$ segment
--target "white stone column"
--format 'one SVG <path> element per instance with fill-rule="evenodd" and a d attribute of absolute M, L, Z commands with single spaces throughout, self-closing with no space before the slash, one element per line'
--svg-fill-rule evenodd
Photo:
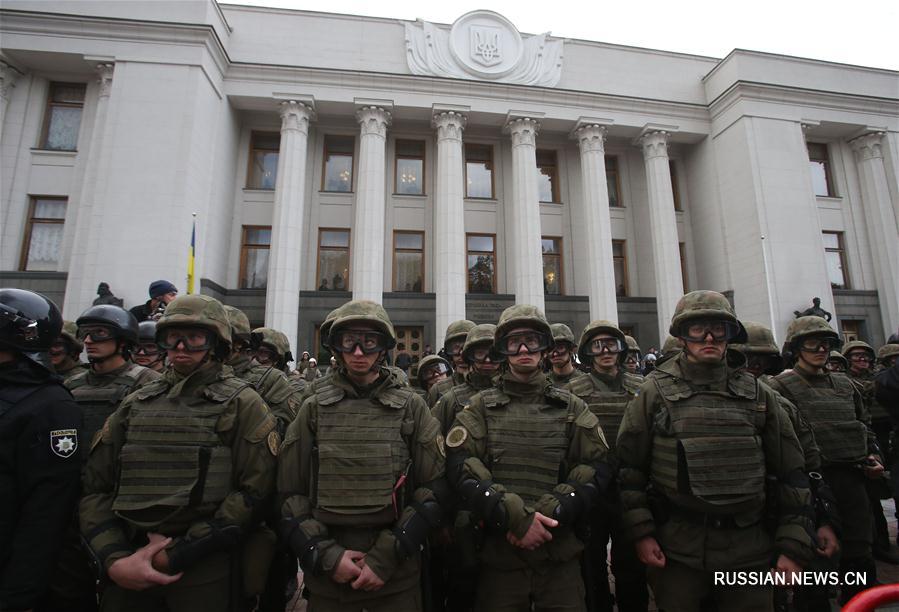
<path fill-rule="evenodd" d="M 607 319 L 617 323 L 617 297 L 614 270 L 608 188 L 606 177 L 604 145 L 608 127 L 598 124 L 584 124 L 575 129 L 573 136 L 579 142 L 584 215 L 587 244 L 582 246 L 587 248 L 588 289 L 590 320 Z"/>
<path fill-rule="evenodd" d="M 432 251 L 434 276 L 433 287 L 436 305 L 436 346 L 442 346 L 444 333 L 451 321 L 466 319 L 467 270 L 464 216 L 464 159 L 462 135 L 468 119 L 465 115 L 456 111 L 435 112 L 431 125 L 437 129 L 437 155 L 432 237 L 433 243 Z"/>
<path fill-rule="evenodd" d="M 510 202 L 512 223 L 508 233 L 512 257 L 511 265 L 512 283 L 517 304 L 532 304 L 545 311 L 540 215 L 536 155 L 536 137 L 541 124 L 529 116 L 511 119 L 505 128 L 512 136 L 512 197 Z"/>
<path fill-rule="evenodd" d="M 0 142 L 2 142 L 3 126 L 6 112 L 13 89 L 18 78 L 21 74 L 17 69 L 0 59 Z"/>
<path fill-rule="evenodd" d="M 356 117 L 360 125 L 360 149 L 356 187 L 354 223 L 352 234 L 353 245 L 350 279 L 353 289 L 353 300 L 364 299 L 381 303 L 383 298 L 386 201 L 385 183 L 386 177 L 386 141 L 387 129 L 391 121 L 391 113 L 379 106 L 364 106 L 357 111 Z"/>
<path fill-rule="evenodd" d="M 96 66 L 99 86 L 97 103 L 91 136 L 86 152 L 85 174 L 80 194 L 63 308 L 63 315 L 69 319 L 77 318 L 83 310 L 90 306 L 95 295 L 97 286 L 103 279 L 95 277 L 101 244 L 104 217 L 102 167 L 108 154 L 103 145 L 107 130 L 107 115 L 115 64 L 103 63 Z"/>
<path fill-rule="evenodd" d="M 891 201 L 883 154 L 883 132 L 865 134 L 852 140 L 848 143 L 855 151 L 863 200 L 863 208 L 870 241 L 870 250 L 874 266 L 885 338 L 894 333 L 899 326 L 899 234 L 896 230 L 897 224 Z"/>
<path fill-rule="evenodd" d="M 660 341 L 666 337 L 675 306 L 683 294 L 683 284 L 680 263 L 680 256 L 667 144 L 669 133 L 663 130 L 646 132 L 640 139 L 644 155 L 650 218 L 650 232 L 655 280 Z"/>
<path fill-rule="evenodd" d="M 305 211 L 307 145 L 309 124 L 315 114 L 311 107 L 297 100 L 281 101 L 280 114 L 282 121 L 274 205 L 266 296 L 265 325 L 281 331 L 287 336 L 294 350 L 298 347 L 297 338 L 301 264 L 304 253 L 304 229 Z"/>

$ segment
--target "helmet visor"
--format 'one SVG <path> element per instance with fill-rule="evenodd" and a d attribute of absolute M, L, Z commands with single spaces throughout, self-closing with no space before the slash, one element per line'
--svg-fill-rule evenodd
<path fill-rule="evenodd" d="M 517 355 L 520 351 L 522 346 L 530 353 L 538 352 L 547 349 L 551 343 L 551 339 L 545 334 L 535 331 L 528 331 L 509 334 L 501 338 L 496 349 L 503 355 Z"/>
<path fill-rule="evenodd" d="M 505 356 L 494 350 L 492 346 L 488 345 L 482 345 L 469 349 L 466 353 L 467 358 L 471 361 L 477 363 L 485 363 L 488 359 L 492 362 L 497 363 L 505 360 Z"/>
<path fill-rule="evenodd" d="M 460 339 L 461 340 L 455 340 L 445 343 L 444 348 L 445 353 L 449 356 L 454 357 L 461 355 L 464 344 L 464 340 Z"/>
<path fill-rule="evenodd" d="M 203 351 L 212 349 L 215 345 L 215 337 L 212 332 L 204 329 L 178 328 L 170 328 L 162 331 L 158 336 L 157 342 L 160 347 L 166 350 L 176 349 L 179 345 L 183 346 L 183 350 L 192 351 Z"/>
<path fill-rule="evenodd" d="M 626 345 L 620 339 L 612 337 L 595 337 L 588 342 L 585 348 L 585 354 L 592 356 L 600 355 L 604 352 L 615 354 L 620 353 L 626 349 Z"/>
<path fill-rule="evenodd" d="M 829 351 L 836 350 L 840 343 L 836 338 L 829 336 L 814 336 L 804 338 L 800 341 L 799 346 L 800 351 L 813 353 L 816 352 L 820 352 L 823 348 L 829 355 Z"/>
<path fill-rule="evenodd" d="M 101 342 L 111 340 L 116 337 L 115 331 L 110 327 L 99 325 L 84 325 L 78 327 L 77 336 L 78 339 L 83 341 L 90 337 L 92 342 Z"/>
<path fill-rule="evenodd" d="M 698 342 L 703 342 L 710 334 L 714 341 L 729 341 L 737 337 L 740 332 L 740 326 L 732 321 L 708 319 L 692 319 L 682 323 L 678 331 L 678 337 L 687 341 Z"/>
<path fill-rule="evenodd" d="M 426 367 L 423 371 L 419 370 L 419 377 L 424 380 L 429 380 L 440 376 L 440 375 L 449 373 L 449 367 L 444 362 L 437 362 Z"/>
<path fill-rule="evenodd" d="M 351 353 L 355 351 L 357 347 L 365 354 L 377 353 L 386 350 L 388 345 L 388 336 L 380 332 L 368 330 L 357 330 L 347 329 L 333 332 L 329 348 L 338 352 L 345 353 Z"/>

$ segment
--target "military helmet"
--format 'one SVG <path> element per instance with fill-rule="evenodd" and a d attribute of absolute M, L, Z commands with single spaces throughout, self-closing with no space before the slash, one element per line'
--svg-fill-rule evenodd
<path fill-rule="evenodd" d="M 460 339 L 464 341 L 468 333 L 475 325 L 474 321 L 466 320 L 458 320 L 449 324 L 446 330 L 444 341 L 444 347 L 451 341 Z"/>
<path fill-rule="evenodd" d="M 836 361 L 842 364 L 844 371 L 849 369 L 848 361 L 844 355 L 838 351 L 835 350 L 830 352 L 829 356 L 827 361 Z"/>
<path fill-rule="evenodd" d="M 743 323 L 747 333 L 747 339 L 745 343 L 739 343 L 735 348 L 746 354 L 775 354 L 779 355 L 780 351 L 775 342 L 772 331 L 764 325 L 756 322 L 746 321 Z"/>
<path fill-rule="evenodd" d="M 142 343 L 155 342 L 157 325 L 156 321 L 150 320 L 139 322 L 138 340 Z"/>
<path fill-rule="evenodd" d="M 526 304 L 516 304 L 505 309 L 500 316 L 494 335 L 494 344 L 511 330 L 517 327 L 527 327 L 538 331 L 543 334 L 551 341 L 552 337 L 552 331 L 548 322 L 543 312 L 535 306 Z"/>
<path fill-rule="evenodd" d="M 72 352 L 80 353 L 84 347 L 83 343 L 77 336 L 77 324 L 73 321 L 63 321 L 62 329 L 59 336 L 63 338 L 72 346 Z"/>
<path fill-rule="evenodd" d="M 681 297 L 676 306 L 668 332 L 673 336 L 679 336 L 682 324 L 694 319 L 705 319 L 722 320 L 736 324 L 739 331 L 728 341 L 732 343 L 746 343 L 746 331 L 742 324 L 737 318 L 734 310 L 727 298 L 719 292 L 707 290 L 697 290 L 688 293 Z"/>
<path fill-rule="evenodd" d="M 220 342 L 231 346 L 231 328 L 228 316 L 222 303 L 213 297 L 201 294 L 190 294 L 176 297 L 166 308 L 165 312 L 157 322 L 157 340 L 162 332 L 170 327 L 181 326 L 201 327 L 212 331 L 217 337 Z"/>
<path fill-rule="evenodd" d="M 555 324 L 551 324 L 550 327 L 552 332 L 553 340 L 555 344 L 566 342 L 575 347 L 576 343 L 573 332 L 567 325 L 560 323 Z"/>
<path fill-rule="evenodd" d="M 319 325 L 319 341 L 322 348 L 329 348 L 329 336 L 331 327 L 339 311 L 339 307 L 330 311 L 323 322 Z"/>
<path fill-rule="evenodd" d="M 426 388 L 425 377 L 422 375 L 427 372 L 427 370 L 437 366 L 442 368 L 448 374 L 453 371 L 450 362 L 436 354 L 431 354 L 421 359 L 418 363 L 416 375 L 421 388 Z"/>
<path fill-rule="evenodd" d="M 102 325 L 112 329 L 116 338 L 120 338 L 133 345 L 138 342 L 138 322 L 132 313 L 119 306 L 108 304 L 90 306 L 75 320 L 78 327 L 86 325 Z"/>
<path fill-rule="evenodd" d="M 578 356 L 582 363 L 589 364 L 596 355 L 591 355 L 587 353 L 588 344 L 592 341 L 593 337 L 602 332 L 609 334 L 618 340 L 621 348 L 618 354 L 618 363 L 623 363 L 627 356 L 627 345 L 626 336 L 614 322 L 607 320 L 599 319 L 590 322 L 583 330 L 580 337 L 577 348 Z"/>
<path fill-rule="evenodd" d="M 640 347 L 635 338 L 631 336 L 626 334 L 625 339 L 628 351 L 638 352 L 636 353 L 643 353 Z"/>
<path fill-rule="evenodd" d="M 291 353 L 289 340 L 285 334 L 275 329 L 267 327 L 260 327 L 253 330 L 250 335 L 251 343 L 253 350 L 257 349 L 263 345 L 275 352 L 279 361 L 289 362 L 294 360 Z"/>
<path fill-rule="evenodd" d="M 374 325 L 376 329 L 388 337 L 386 349 L 392 349 L 396 344 L 396 337 L 393 325 L 385 309 L 381 305 L 369 300 L 353 300 L 342 305 L 337 311 L 329 330 L 329 343 L 331 343 L 335 333 L 341 329 L 356 323 L 369 323 Z"/>
<path fill-rule="evenodd" d="M 863 350 L 868 353 L 873 362 L 876 356 L 875 351 L 872 346 L 862 341 L 855 340 L 845 344 L 842 348 L 842 353 L 844 357 L 849 358 L 849 355 L 852 351 Z"/>
<path fill-rule="evenodd" d="M 0 292 L 0 346 L 21 352 L 27 359 L 52 372 L 52 366 L 47 352 L 62 331 L 63 319 L 57 306 L 50 300 L 41 294 L 16 288 L 2 288 Z"/>
<path fill-rule="evenodd" d="M 471 361 L 470 352 L 478 345 L 482 344 L 493 345 L 496 326 L 492 324 L 478 324 L 471 328 L 467 335 L 462 351 L 462 358 L 469 362 Z M 491 351 L 491 360 L 498 361 L 502 356 L 496 354 Z"/>
<path fill-rule="evenodd" d="M 228 319 L 231 332 L 232 341 L 236 342 L 238 340 L 249 343 L 251 330 L 249 320 L 247 316 L 242 310 L 230 305 L 223 305 Z"/>
<path fill-rule="evenodd" d="M 802 316 L 792 320 L 788 326 L 786 334 L 785 343 L 789 346 L 795 348 L 802 339 L 809 336 L 816 335 L 826 336 L 832 338 L 838 345 L 842 343 L 839 335 L 824 318 L 816 316 Z"/>
<path fill-rule="evenodd" d="M 666 356 L 672 353 L 682 350 L 683 346 L 682 341 L 678 338 L 677 338 L 669 334 L 666 338 L 661 350 L 663 356 Z"/>
<path fill-rule="evenodd" d="M 877 357 L 878 361 L 882 363 L 891 357 L 899 355 L 899 344 L 889 343 L 880 347 L 877 352 Z"/>

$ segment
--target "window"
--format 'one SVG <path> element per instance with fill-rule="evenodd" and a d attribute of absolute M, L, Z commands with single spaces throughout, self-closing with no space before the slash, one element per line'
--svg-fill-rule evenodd
<path fill-rule="evenodd" d="M 473 144 L 465 143 L 465 166 L 466 198 L 477 198 L 490 199 L 494 198 L 493 157 L 493 149 L 492 145 Z"/>
<path fill-rule="evenodd" d="M 423 249 L 424 237 L 424 232 L 394 231 L 394 276 L 393 291 L 423 292 L 424 260 L 424 253 Z"/>
<path fill-rule="evenodd" d="M 627 269 L 626 252 L 626 241 L 622 240 L 612 240 L 613 263 L 616 291 L 616 296 L 628 296 L 628 291 Z"/>
<path fill-rule="evenodd" d="M 843 232 L 823 232 L 823 237 L 825 249 L 825 258 L 828 275 L 832 288 L 837 289 L 849 289 L 849 284 L 848 271 L 846 266 L 845 253 L 843 242 Z"/>
<path fill-rule="evenodd" d="M 606 177 L 610 207 L 619 207 L 623 206 L 620 195 L 620 183 L 618 167 L 618 157 L 613 157 L 605 156 Z"/>
<path fill-rule="evenodd" d="M 495 245 L 495 235 L 489 234 L 467 234 L 468 293 L 496 293 L 496 268 Z"/>
<path fill-rule="evenodd" d="M 679 195 L 679 191 L 677 178 L 677 174 L 674 160 L 669 160 L 669 168 L 672 187 L 672 192 L 674 204 L 674 208 L 677 212 L 683 210 L 682 207 Z"/>
<path fill-rule="evenodd" d="M 553 150 L 545 150 L 537 149 L 536 155 L 538 170 L 538 190 L 540 202 L 547 202 L 556 203 L 560 202 L 558 182 L 558 175 L 557 152 Z"/>
<path fill-rule="evenodd" d="M 396 149 L 395 158 L 395 194 L 421 195 L 425 193 L 424 182 L 425 142 L 423 141 L 397 139 L 395 145 Z"/>
<path fill-rule="evenodd" d="M 280 134 L 276 132 L 253 132 L 251 136 L 251 146 L 249 160 L 249 169 L 247 179 L 247 189 L 254 189 L 275 190 L 280 144 Z"/>
<path fill-rule="evenodd" d="M 544 286 L 544 291 L 546 295 L 562 295 L 563 291 L 562 246 L 562 238 L 542 237 L 543 280 Z"/>
<path fill-rule="evenodd" d="M 324 169 L 322 183 L 322 190 L 330 192 L 351 192 L 353 184 L 353 170 L 354 138 L 350 136 L 326 136 L 324 142 Z"/>
<path fill-rule="evenodd" d="M 317 286 L 320 291 L 334 290 L 341 291 L 349 290 L 349 263 L 350 229 L 320 229 L 319 233 Z"/>
<path fill-rule="evenodd" d="M 831 197 L 835 195 L 833 188 L 829 158 L 827 145 L 820 143 L 807 143 L 814 191 L 816 196 Z"/>
<path fill-rule="evenodd" d="M 679 242 L 680 267 L 681 267 L 683 289 L 685 293 L 688 291 L 687 260 L 686 254 L 685 243 L 683 242 Z"/>
<path fill-rule="evenodd" d="M 266 289 L 269 258 L 269 252 L 271 241 L 271 226 L 243 226 L 241 249 L 240 272 L 240 289 Z"/>
<path fill-rule="evenodd" d="M 43 149 L 66 151 L 75 151 L 77 147 L 77 142 L 85 97 L 86 85 L 81 83 L 62 83 L 52 82 L 50 87 L 41 145 Z"/>
<path fill-rule="evenodd" d="M 844 344 L 851 342 L 860 340 L 861 336 L 860 329 L 861 331 L 861 321 L 857 320 L 851 320 L 843 319 L 839 321 L 842 338 Z"/>
<path fill-rule="evenodd" d="M 23 245 L 23 249 L 19 269 L 27 271 L 58 271 L 67 202 L 67 198 L 49 197 L 32 197 L 30 202 L 29 213 Z"/>

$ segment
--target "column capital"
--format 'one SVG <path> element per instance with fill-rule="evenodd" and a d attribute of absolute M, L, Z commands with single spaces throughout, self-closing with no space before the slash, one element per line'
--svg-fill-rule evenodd
<path fill-rule="evenodd" d="M 438 140 L 462 140 L 462 134 L 467 124 L 467 115 L 461 112 L 452 110 L 435 112 L 432 117 L 431 125 L 437 130 Z"/>
<path fill-rule="evenodd" d="M 604 145 L 607 135 L 608 130 L 607 126 L 594 123 L 592 124 L 585 123 L 576 128 L 572 133 L 572 137 L 578 141 L 581 153 L 594 152 L 598 152 L 604 154 Z"/>
<path fill-rule="evenodd" d="M 505 126 L 503 130 L 511 134 L 513 147 L 525 145 L 530 146 L 536 146 L 536 137 L 542 124 L 534 118 L 530 117 L 521 117 L 510 120 Z"/>
<path fill-rule="evenodd" d="M 653 131 L 648 131 L 641 136 L 639 140 L 642 147 L 645 160 L 657 157 L 668 157 L 667 144 L 670 134 L 667 130 L 655 130 Z"/>
<path fill-rule="evenodd" d="M 356 118 L 361 127 L 361 133 L 363 136 L 368 135 L 375 135 L 382 138 L 386 138 L 387 129 L 392 120 L 392 116 L 390 112 L 379 106 L 365 106 L 356 111 Z"/>
<path fill-rule="evenodd" d="M 96 72 L 98 73 L 99 93 L 99 97 L 108 97 L 111 92 L 112 82 L 115 64 L 110 62 L 105 62 L 96 65 Z"/>
<path fill-rule="evenodd" d="M 281 131 L 299 131 L 303 133 L 308 133 L 308 124 L 314 117 L 314 111 L 312 107 L 298 100 L 285 100 L 280 102 L 279 114 L 282 120 Z"/>
<path fill-rule="evenodd" d="M 864 160 L 876 158 L 883 158 L 882 143 L 883 132 L 872 132 L 857 137 L 849 141 L 849 144 L 859 160 Z"/>
<path fill-rule="evenodd" d="M 0 60 L 0 96 L 4 99 L 8 99 L 10 94 L 10 90 L 14 87 L 18 77 L 22 75 L 20 71 L 6 61 Z"/>

